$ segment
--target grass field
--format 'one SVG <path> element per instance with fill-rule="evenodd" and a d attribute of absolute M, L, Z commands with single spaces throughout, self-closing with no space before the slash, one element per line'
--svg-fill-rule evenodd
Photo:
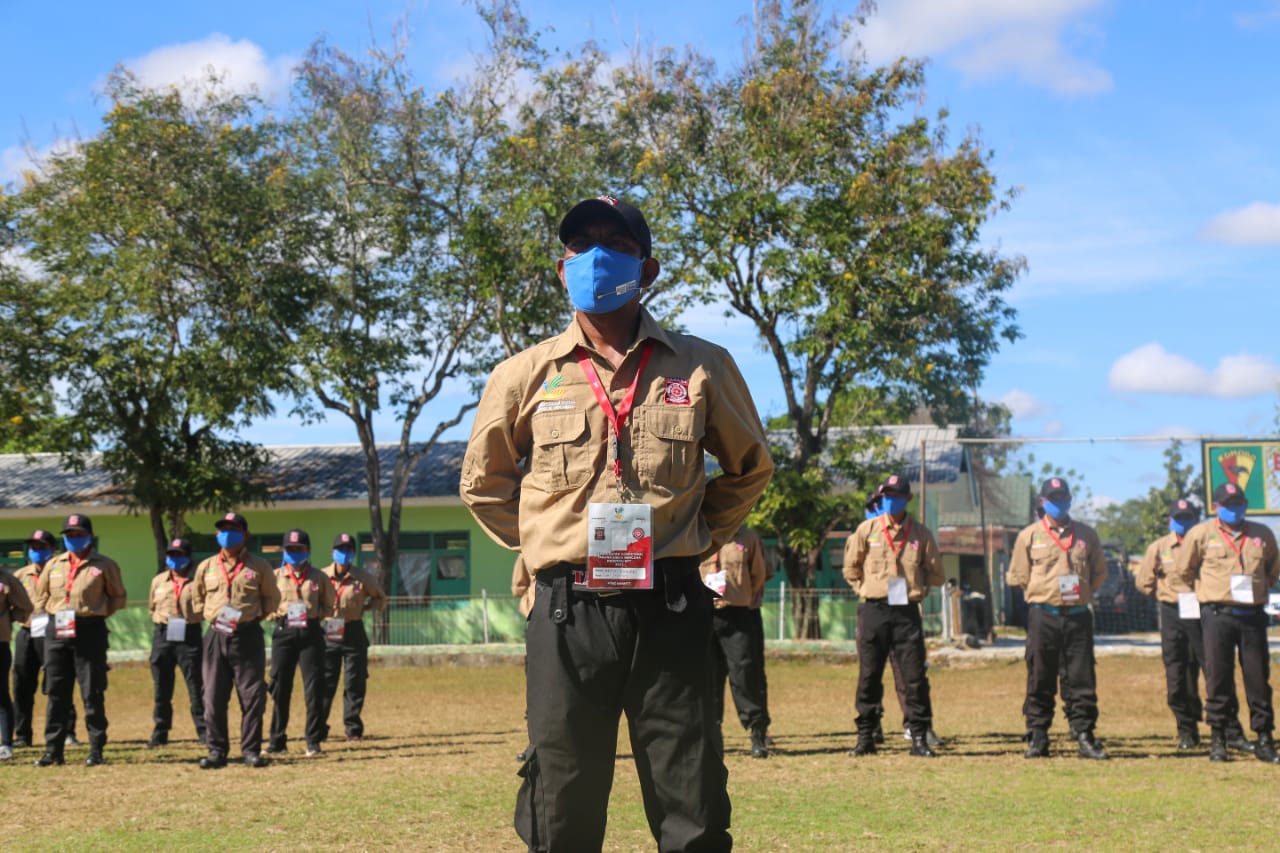
<path fill-rule="evenodd" d="M 1114 757 L 1107 763 L 1076 759 L 1061 720 L 1055 725 L 1053 759 L 1027 762 L 1021 756 L 1023 666 L 1020 661 L 931 669 L 937 730 L 948 741 L 940 759 L 910 759 L 901 737 L 890 737 L 885 753 L 857 760 L 845 756 L 853 740 L 853 666 L 825 663 L 773 662 L 768 670 L 777 749 L 769 760 L 753 760 L 735 721 L 727 743 L 736 848 L 749 851 L 1086 849 L 1091 850 L 1187 850 L 1276 849 L 1280 770 L 1245 756 L 1225 765 L 1211 765 L 1202 751 L 1189 758 L 1177 755 L 1158 657 L 1106 657 L 1099 660 L 1100 735 Z M 107 767 L 84 769 L 85 748 L 67 750 L 68 767 L 39 770 L 30 765 L 40 750 L 19 750 L 14 762 L 0 765 L 0 807 L 4 811 L 5 847 L 81 850 L 158 849 L 358 850 L 373 849 L 501 851 L 522 849 L 511 828 L 517 752 L 523 745 L 523 671 L 519 666 L 374 668 L 366 711 L 367 739 L 358 744 L 335 743 L 321 759 L 301 756 L 301 690 L 295 690 L 291 755 L 260 771 L 234 764 L 218 772 L 201 771 L 179 680 L 174 744 L 148 752 L 151 684 L 148 669 L 136 665 L 113 668 L 107 702 L 111 725 Z M 607 841 L 609 850 L 653 850 L 625 740 L 615 776 Z"/>

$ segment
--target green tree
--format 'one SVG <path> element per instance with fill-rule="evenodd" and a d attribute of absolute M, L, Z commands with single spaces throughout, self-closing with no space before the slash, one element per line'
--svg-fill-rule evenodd
<path fill-rule="evenodd" d="M 999 343 L 1018 337 L 1014 311 L 1003 299 L 1024 264 L 983 245 L 981 228 L 1012 196 L 997 190 L 988 152 L 972 134 L 954 144 L 948 140 L 945 111 L 932 120 L 912 112 L 924 96 L 923 63 L 904 59 L 877 69 L 841 52 L 858 25 L 824 20 L 817 2 L 760 3 L 754 12 L 742 66 L 724 73 L 698 52 L 663 50 L 620 75 L 622 125 L 646 150 L 637 168 L 671 215 L 672 229 L 662 235 L 676 279 L 690 283 L 694 298 L 749 319 L 779 372 L 794 441 L 779 465 L 779 482 L 808 481 L 828 445 L 839 402 L 853 400 L 866 404 L 847 418 L 863 424 L 889 400 L 911 408 L 927 406 L 939 421 L 966 422 L 970 401 L 963 389 L 975 387 Z M 852 521 L 848 505 L 823 505 L 763 524 L 780 535 L 782 558 L 792 587 L 812 587 L 817 550 L 829 530 Z M 802 635 L 817 632 L 815 613 L 799 613 Z"/>
<path fill-rule="evenodd" d="M 1202 473 L 1194 455 L 1190 459 L 1184 458 L 1182 442 L 1175 440 L 1164 451 L 1165 483 L 1149 489 L 1146 495 L 1106 506 L 1099 511 L 1097 529 L 1102 539 L 1118 541 L 1131 554 L 1141 554 L 1152 541 L 1168 532 L 1169 507 L 1172 502 L 1184 498 L 1199 502 L 1204 492 Z"/>

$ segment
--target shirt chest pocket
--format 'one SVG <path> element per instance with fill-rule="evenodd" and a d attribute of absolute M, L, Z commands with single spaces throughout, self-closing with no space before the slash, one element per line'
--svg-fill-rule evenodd
<path fill-rule="evenodd" d="M 702 439 L 706 433 L 702 410 L 693 408 L 673 408 L 662 406 L 643 406 L 636 409 L 642 417 L 643 440 L 637 447 L 637 463 L 642 479 L 642 485 L 664 487 L 677 491 L 692 488 L 703 475 Z"/>
<path fill-rule="evenodd" d="M 555 492 L 578 487 L 589 481 L 592 475 L 590 460 L 589 436 L 585 413 L 578 411 L 535 413 L 531 421 L 532 443 L 529 476 L 534 486 L 544 491 Z"/>

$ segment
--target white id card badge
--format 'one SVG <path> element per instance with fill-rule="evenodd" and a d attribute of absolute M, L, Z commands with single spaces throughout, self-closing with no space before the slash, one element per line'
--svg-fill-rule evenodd
<path fill-rule="evenodd" d="M 342 618 L 326 618 L 323 622 L 323 626 L 326 640 L 330 642 L 338 643 L 342 641 L 344 637 L 345 627 L 345 622 Z"/>
<path fill-rule="evenodd" d="M 31 638 L 43 638 L 46 633 L 48 618 L 48 613 L 42 613 L 32 616 L 29 630 Z"/>
<path fill-rule="evenodd" d="M 305 602 L 298 602 L 290 603 L 287 608 L 286 623 L 288 628 L 305 628 L 307 623 L 307 608 Z"/>
<path fill-rule="evenodd" d="M 62 610 L 55 613 L 55 638 L 62 639 L 74 638 L 76 635 L 76 622 L 74 610 Z"/>
<path fill-rule="evenodd" d="M 172 642 L 184 642 L 186 637 L 187 623 L 185 618 L 178 616 L 173 616 L 168 619 L 166 634 L 166 640 Z"/>
<path fill-rule="evenodd" d="M 1078 575 L 1074 574 L 1067 574 L 1058 577 L 1059 590 L 1061 598 L 1063 604 L 1074 604 L 1079 602 L 1080 598 L 1080 580 Z"/>
<path fill-rule="evenodd" d="M 1200 606 L 1195 592 L 1182 592 L 1178 594 L 1178 616 L 1182 619 L 1200 619 Z"/>
<path fill-rule="evenodd" d="M 727 578 L 725 569 L 720 571 L 710 573 L 704 577 L 704 585 L 717 595 L 722 597 L 725 593 L 727 584 Z"/>
<path fill-rule="evenodd" d="M 901 577 L 894 577 L 889 579 L 887 600 L 889 605 L 894 606 L 907 605 L 909 601 L 906 579 Z"/>
<path fill-rule="evenodd" d="M 588 517 L 587 568 L 583 586 L 590 590 L 653 589 L 652 534 L 652 509 L 648 504 L 590 503 Z"/>
<path fill-rule="evenodd" d="M 1250 605 L 1254 604 L 1253 591 L 1253 580 L 1252 575 L 1236 574 L 1231 575 L 1230 584 L 1233 601 Z"/>
<path fill-rule="evenodd" d="M 228 606 L 224 606 L 215 620 L 213 624 L 213 629 L 228 635 L 234 633 L 238 625 L 241 615 L 238 609 Z"/>

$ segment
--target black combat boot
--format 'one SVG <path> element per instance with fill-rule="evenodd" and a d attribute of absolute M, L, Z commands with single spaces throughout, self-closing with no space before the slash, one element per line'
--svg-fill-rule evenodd
<path fill-rule="evenodd" d="M 933 758 L 937 755 L 930 746 L 927 735 L 924 731 L 918 734 L 913 732 L 911 742 L 910 755 L 918 757 Z"/>
<path fill-rule="evenodd" d="M 756 726 L 751 731 L 751 754 L 753 758 L 762 759 L 769 757 L 766 730 L 765 726 Z"/>
<path fill-rule="evenodd" d="M 883 744 L 885 740 L 883 729 L 880 720 L 877 720 L 873 732 L 873 740 L 875 744 Z"/>
<path fill-rule="evenodd" d="M 1106 760 L 1110 757 L 1098 741 L 1094 737 L 1092 731 L 1085 731 L 1077 734 L 1076 738 L 1078 743 L 1078 752 L 1081 757 L 1096 760 Z"/>
<path fill-rule="evenodd" d="M 89 754 L 85 761 L 85 767 L 94 767 L 106 764 L 101 747 L 91 747 Z"/>
<path fill-rule="evenodd" d="M 876 753 L 877 747 L 872 732 L 859 732 L 856 746 L 847 753 L 852 757 L 860 757 Z"/>
<path fill-rule="evenodd" d="M 1210 762 L 1227 762 L 1230 760 L 1228 751 L 1227 742 L 1224 732 L 1221 728 L 1213 728 L 1211 734 L 1211 741 L 1209 755 Z"/>
<path fill-rule="evenodd" d="M 1197 748 L 1200 744 L 1200 738 L 1197 731 L 1193 729 L 1185 729 L 1179 731 L 1179 735 L 1178 750 L 1185 752 Z"/>
<path fill-rule="evenodd" d="M 1028 759 L 1039 758 L 1045 758 L 1049 756 L 1049 739 L 1046 729 L 1037 729 L 1029 730 L 1027 738 L 1029 742 L 1028 747 L 1023 756 Z"/>
<path fill-rule="evenodd" d="M 1233 727 L 1225 731 L 1225 743 L 1228 748 L 1236 751 L 1250 754 L 1254 754 L 1255 750 L 1255 744 L 1246 737 L 1242 729 Z"/>
<path fill-rule="evenodd" d="M 47 750 L 42 756 L 34 762 L 35 766 L 39 767 L 60 766 L 64 764 L 64 758 L 62 753 Z"/>
<path fill-rule="evenodd" d="M 1277 754 L 1271 732 L 1259 732 L 1254 754 L 1257 759 L 1266 763 L 1276 764 L 1280 764 L 1280 755 Z"/>

